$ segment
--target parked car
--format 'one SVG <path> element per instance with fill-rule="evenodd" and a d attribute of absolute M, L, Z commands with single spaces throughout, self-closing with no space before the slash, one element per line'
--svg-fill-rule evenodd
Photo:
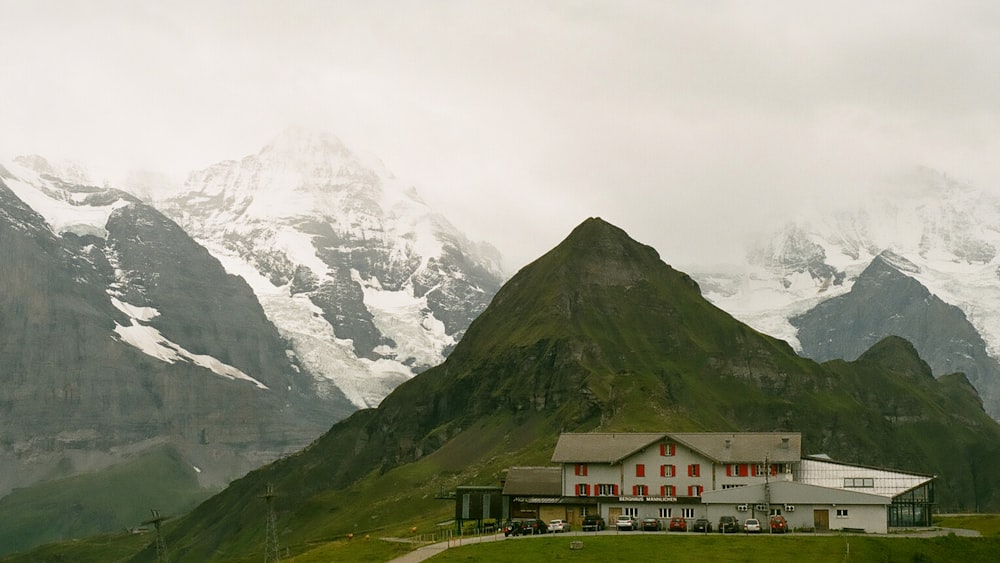
<path fill-rule="evenodd" d="M 566 532 L 570 531 L 571 525 L 563 520 L 559 519 L 554 519 L 549 522 L 548 527 L 549 531 L 553 533 Z"/>
<path fill-rule="evenodd" d="M 548 526 L 544 521 L 535 519 L 537 520 L 530 520 L 525 522 L 525 529 L 523 533 L 529 535 L 544 534 L 548 532 Z"/>
<path fill-rule="evenodd" d="M 504 525 L 503 529 L 505 537 L 523 535 L 525 528 L 525 523 L 521 521 L 511 521 L 513 522 L 508 522 Z"/>
<path fill-rule="evenodd" d="M 740 531 L 740 525 L 734 516 L 722 516 L 719 521 L 718 530 L 721 533 L 736 533 Z"/>
<path fill-rule="evenodd" d="M 761 525 L 759 520 L 755 518 L 751 518 L 744 521 L 744 531 L 749 534 L 750 533 L 761 533 Z"/>
<path fill-rule="evenodd" d="M 708 519 L 704 518 L 699 518 L 695 520 L 693 526 L 692 531 L 697 532 L 709 533 L 712 531 L 712 527 L 711 523 Z"/>
<path fill-rule="evenodd" d="M 638 530 L 638 521 L 635 517 L 628 515 L 620 515 L 617 519 L 615 525 L 619 531 L 624 530 Z"/>
<path fill-rule="evenodd" d="M 651 517 L 643 518 L 640 525 L 643 531 L 659 531 L 661 528 L 660 521 L 656 518 Z"/>
<path fill-rule="evenodd" d="M 788 524 L 784 517 L 780 515 L 775 515 L 770 517 L 769 524 L 769 529 L 770 533 L 784 533 L 788 531 Z"/>
<path fill-rule="evenodd" d="M 595 514 L 588 514 L 583 518 L 582 529 L 585 531 L 599 531 L 605 529 L 605 522 L 602 516 Z"/>
<path fill-rule="evenodd" d="M 674 531 L 687 532 L 687 523 L 685 519 L 681 517 L 673 517 L 669 519 L 668 528 L 669 531 Z"/>

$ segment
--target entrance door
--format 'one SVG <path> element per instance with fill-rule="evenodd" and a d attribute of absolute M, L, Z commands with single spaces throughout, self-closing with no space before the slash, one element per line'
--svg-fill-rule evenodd
<path fill-rule="evenodd" d="M 610 507 L 606 524 L 609 528 L 614 526 L 616 520 L 622 513 L 622 507 Z"/>
<path fill-rule="evenodd" d="M 818 509 L 814 509 L 814 528 L 816 532 L 821 532 L 829 531 L 829 511 L 825 509 L 822 510 Z"/>

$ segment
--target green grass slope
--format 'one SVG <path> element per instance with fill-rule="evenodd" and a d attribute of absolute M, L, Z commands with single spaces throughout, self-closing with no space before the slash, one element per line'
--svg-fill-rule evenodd
<path fill-rule="evenodd" d="M 150 517 L 150 509 L 159 509 L 162 514 L 183 514 L 216 492 L 200 488 L 192 468 L 184 463 L 176 451 L 167 446 L 152 449 L 130 462 L 114 466 L 103 471 L 66 478 L 16 490 L 0 501 L 0 555 L 21 551 L 46 543 L 97 535 L 136 526 Z"/>
<path fill-rule="evenodd" d="M 360 411 L 335 426 L 305 450 L 248 474 L 168 528 L 167 541 L 174 561 L 254 561 L 263 555 L 265 511 L 260 495 L 273 484 L 280 543 L 293 555 L 310 552 L 349 534 L 399 535 L 432 533 L 454 514 L 454 503 L 435 499 L 436 494 L 460 484 L 496 484 L 507 466 L 547 464 L 560 431 L 801 431 L 805 453 L 825 452 L 838 459 L 942 475 L 941 502 L 950 509 L 1000 508 L 995 490 L 1000 482 L 1000 427 L 984 413 L 979 398 L 960 374 L 935 380 L 908 342 L 888 338 L 856 361 L 819 364 L 797 356 L 786 343 L 758 333 L 707 302 L 689 277 L 662 262 L 656 252 L 601 219 L 589 219 L 575 229 L 563 243 L 519 272 L 499 292 L 446 361 L 398 387 L 378 408 Z M 135 561 L 154 561 L 156 553 L 150 547 L 135 556 Z"/>

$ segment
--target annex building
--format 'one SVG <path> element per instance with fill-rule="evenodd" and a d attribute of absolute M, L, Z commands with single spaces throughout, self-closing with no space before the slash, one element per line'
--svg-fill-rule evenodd
<path fill-rule="evenodd" d="M 934 476 L 837 462 L 823 456 L 802 456 L 800 433 L 561 433 L 550 461 L 558 465 L 545 468 L 509 468 L 503 493 L 514 516 L 560 518 L 578 526 L 585 514 L 600 514 L 610 526 L 621 513 L 641 518 L 707 518 L 714 523 L 728 514 L 738 519 L 759 518 L 765 525 L 770 515 L 782 514 L 793 529 L 846 530 L 884 533 L 891 527 L 930 527 L 934 495 Z"/>

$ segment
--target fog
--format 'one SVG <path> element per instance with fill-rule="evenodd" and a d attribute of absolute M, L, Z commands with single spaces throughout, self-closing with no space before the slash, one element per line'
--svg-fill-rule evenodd
<path fill-rule="evenodd" d="M 85 2 L 0 0 L 3 102 L 0 106 L 0 160 L 27 153 L 82 162 L 94 177 L 120 183 L 132 169 L 157 170 L 180 180 L 191 170 L 254 153 L 291 124 L 333 133 L 354 149 L 375 154 L 463 232 L 498 246 L 513 271 L 548 250 L 588 216 L 601 216 L 658 250 L 665 261 L 679 266 L 739 260 L 747 235 L 793 217 L 802 209 L 841 205 L 885 188 L 912 166 L 927 166 L 984 189 L 1000 189 L 1000 4 L 993 2 L 804 2 L 398 1 L 394 2 L 260 1 Z"/>

